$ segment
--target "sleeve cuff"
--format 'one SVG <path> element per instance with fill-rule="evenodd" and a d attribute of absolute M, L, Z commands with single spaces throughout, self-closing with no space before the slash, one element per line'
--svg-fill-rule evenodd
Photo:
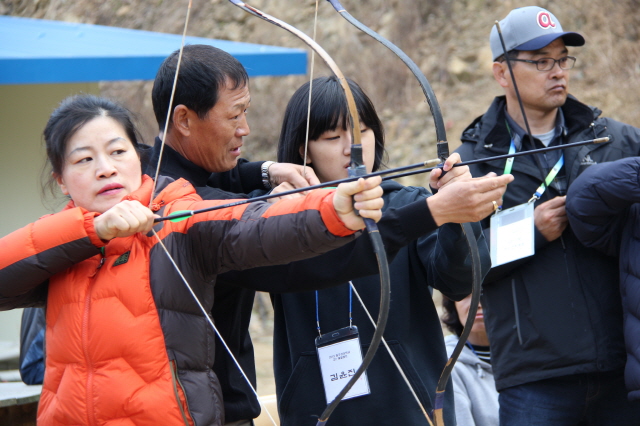
<path fill-rule="evenodd" d="M 106 246 L 108 242 L 101 239 L 98 236 L 95 229 L 94 222 L 95 217 L 99 216 L 101 214 L 94 212 L 89 212 L 83 209 L 82 211 L 84 218 L 84 224 L 85 230 L 92 244 L 96 247 L 100 248 Z"/>
<path fill-rule="evenodd" d="M 239 165 L 239 169 L 241 182 L 245 193 L 247 193 L 255 189 L 263 189 L 262 178 L 262 173 L 261 168 L 264 161 L 258 162 L 246 162 Z"/>
<path fill-rule="evenodd" d="M 331 190 L 331 192 L 325 196 L 323 202 L 320 206 L 320 212 L 323 220 L 329 232 L 336 236 L 341 237 L 349 236 L 358 231 L 351 230 L 345 225 L 338 215 L 333 206 L 333 198 L 336 190 Z"/>

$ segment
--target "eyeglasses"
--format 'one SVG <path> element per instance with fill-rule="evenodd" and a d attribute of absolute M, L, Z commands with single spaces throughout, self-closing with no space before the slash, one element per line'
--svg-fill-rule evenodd
<path fill-rule="evenodd" d="M 573 68 L 576 62 L 576 58 L 572 56 L 566 56 L 559 59 L 549 58 L 542 58 L 538 60 L 519 59 L 515 58 L 509 60 L 523 62 L 535 64 L 538 71 L 548 71 L 554 68 L 556 61 L 562 70 L 569 70 Z"/>

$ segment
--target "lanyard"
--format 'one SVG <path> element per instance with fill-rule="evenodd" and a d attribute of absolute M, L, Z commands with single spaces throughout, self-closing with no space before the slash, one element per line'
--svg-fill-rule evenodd
<path fill-rule="evenodd" d="M 545 191 L 546 189 L 556 177 L 560 170 L 564 164 L 564 154 L 562 154 L 558 160 L 545 179 L 537 189 L 529 201 L 529 202 L 533 202 L 539 199 Z"/>
<path fill-rule="evenodd" d="M 512 169 L 513 164 L 515 157 L 511 157 L 506 160 L 505 166 L 503 175 L 504 174 L 510 174 Z M 516 148 L 515 143 L 513 137 L 511 140 L 510 148 L 508 154 L 511 155 L 515 153 L 516 152 Z"/>
<path fill-rule="evenodd" d="M 352 298 L 353 292 L 352 287 L 352 283 L 350 280 L 348 284 L 349 292 L 349 327 L 352 327 L 353 318 L 352 317 Z M 320 336 L 322 336 L 320 324 L 319 311 L 319 301 L 318 292 L 316 289 L 315 293 L 316 311 L 316 318 L 317 330 Z"/>
<path fill-rule="evenodd" d="M 554 166 L 550 171 L 547 176 L 541 184 L 536 190 L 528 202 L 534 202 L 540 198 L 546 190 L 556 177 L 564 164 L 564 153 L 562 153 L 560 157 Z M 515 157 L 511 157 L 506 160 L 504 171 L 504 174 L 510 174 L 513 166 L 513 162 Z M 509 150 L 509 154 L 514 154 L 516 151 L 516 147 L 515 142 L 513 137 L 512 137 Z M 511 133 L 510 128 L 509 131 Z"/>

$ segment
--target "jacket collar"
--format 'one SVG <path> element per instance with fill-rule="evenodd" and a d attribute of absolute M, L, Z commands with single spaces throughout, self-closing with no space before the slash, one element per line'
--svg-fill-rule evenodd
<path fill-rule="evenodd" d="M 163 149 L 163 157 L 160 170 L 160 175 L 168 176 L 175 179 L 183 178 L 187 180 L 197 187 L 206 187 L 208 178 L 210 177 L 211 173 L 190 161 L 166 144 Z M 162 143 L 160 138 L 156 137 L 150 160 L 144 172 L 152 176 L 155 174 Z"/>
<path fill-rule="evenodd" d="M 489 149 L 493 147 L 501 149 L 504 144 L 505 149 L 508 150 L 510 139 L 507 128 L 504 124 L 506 119 L 505 108 L 506 104 L 506 100 L 505 96 L 498 96 L 494 100 L 489 108 L 484 115 L 477 118 L 463 131 L 462 142 L 470 142 L 491 141 L 485 148 Z M 597 108 L 588 106 L 582 103 L 570 94 L 561 109 L 564 117 L 566 133 L 570 135 L 589 127 L 593 121 L 599 117 L 602 111 Z"/>
<path fill-rule="evenodd" d="M 171 201 L 196 192 L 190 183 L 183 179 L 179 179 L 175 181 L 171 178 L 161 176 L 157 183 L 155 191 L 156 195 L 153 201 L 152 210 L 157 211 L 161 207 Z M 153 180 L 147 175 L 142 175 L 142 183 L 140 187 L 123 198 L 123 200 L 129 200 L 138 201 L 145 206 L 150 205 L 151 195 L 151 191 L 153 187 Z M 74 201 L 70 200 L 63 210 L 71 209 L 76 207 Z"/>

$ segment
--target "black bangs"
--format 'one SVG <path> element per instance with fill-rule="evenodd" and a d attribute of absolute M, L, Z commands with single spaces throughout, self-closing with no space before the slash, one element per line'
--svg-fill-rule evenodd
<path fill-rule="evenodd" d="M 322 80 L 317 79 L 311 87 L 312 94 L 311 115 L 310 119 L 309 140 L 317 140 L 324 132 L 334 130 L 340 127 L 345 131 L 350 122 L 350 117 L 343 89 L 339 84 L 322 84 Z M 308 83 L 306 90 L 308 97 Z"/>
<path fill-rule="evenodd" d="M 346 131 L 350 125 L 350 117 L 344 92 L 339 80 L 334 76 L 329 77 L 319 77 L 313 80 L 311 87 L 312 97 L 308 140 L 317 140 L 325 132 L 341 128 Z M 308 100 L 310 83 L 308 82 L 299 87 L 291 98 L 287 106 L 284 117 L 278 147 L 278 161 L 299 164 L 303 164 L 303 160 L 300 154 L 300 147 L 304 145 L 306 140 Z M 383 160 L 386 154 L 384 148 L 384 129 L 381 122 L 371 101 L 358 85 L 351 80 L 346 79 L 353 94 L 361 123 L 371 129 L 375 136 L 375 158 L 373 170 L 378 170 L 383 164 Z"/>

